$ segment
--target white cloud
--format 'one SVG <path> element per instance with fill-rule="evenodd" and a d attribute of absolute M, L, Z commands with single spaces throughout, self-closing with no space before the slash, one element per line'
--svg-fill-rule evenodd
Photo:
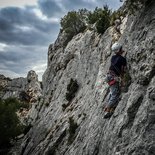
<path fill-rule="evenodd" d="M 3 43 L 0 43 L 0 52 L 5 52 L 5 47 L 6 49 L 7 45 Z"/>
<path fill-rule="evenodd" d="M 26 5 L 37 5 L 37 0 L 0 0 L 0 6 L 1 8 L 11 6 L 22 7 Z"/>
<path fill-rule="evenodd" d="M 50 21 L 53 23 L 60 23 L 60 18 L 50 18 Z"/>
<path fill-rule="evenodd" d="M 43 20 L 48 20 L 47 16 L 43 15 L 43 14 L 40 9 L 36 8 L 34 8 L 33 11 L 36 15 L 38 17 Z"/>
<path fill-rule="evenodd" d="M 32 31 L 33 28 L 31 27 L 26 26 L 22 26 L 16 25 L 15 27 L 24 32 Z"/>
<path fill-rule="evenodd" d="M 37 65 L 32 67 L 32 71 L 33 70 L 37 73 L 38 77 L 39 80 L 42 81 L 42 76 L 45 71 L 47 67 L 47 63 L 41 63 L 43 64 L 39 63 Z"/>
<path fill-rule="evenodd" d="M 43 14 L 39 8 L 34 8 L 33 10 L 34 14 L 42 20 L 49 22 L 55 23 L 59 23 L 60 22 L 60 18 L 55 17 L 49 18 Z"/>
<path fill-rule="evenodd" d="M 32 67 L 32 70 L 36 71 L 36 73 L 40 73 L 44 72 L 47 66 L 47 64 L 46 63 L 42 64 L 38 63 L 40 64 L 37 64 L 37 66 Z"/>
<path fill-rule="evenodd" d="M 0 74 L 2 74 L 6 77 L 15 78 L 21 77 L 25 77 L 25 75 L 16 73 L 14 72 L 13 71 L 0 69 Z"/>

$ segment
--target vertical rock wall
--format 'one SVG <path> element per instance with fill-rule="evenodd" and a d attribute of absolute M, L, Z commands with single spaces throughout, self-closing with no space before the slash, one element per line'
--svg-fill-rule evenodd
<path fill-rule="evenodd" d="M 108 86 L 104 81 L 104 77 L 109 67 L 109 62 L 112 55 L 111 51 L 109 50 L 113 39 L 113 28 L 109 28 L 102 36 L 97 34 L 96 32 L 87 30 L 82 35 L 81 33 L 76 36 L 68 43 L 67 47 L 63 47 L 63 35 L 61 32 L 55 44 L 50 45 L 48 55 L 48 67 L 44 75 L 43 86 L 43 92 L 44 96 L 40 101 L 37 107 L 37 117 L 31 129 L 24 139 L 21 148 L 21 154 L 26 155 L 37 155 L 41 154 L 50 155 L 111 155 L 131 154 L 136 155 L 146 154 L 153 155 L 155 151 L 155 137 L 154 133 L 155 127 L 155 62 L 155 2 L 151 1 L 146 7 L 134 16 L 128 16 L 128 18 L 123 21 L 127 23 L 120 25 L 122 34 L 120 40 L 124 44 L 124 49 L 128 52 L 127 56 L 129 71 L 131 78 L 131 83 L 128 89 L 128 91 L 121 94 L 121 100 L 118 105 L 113 116 L 108 120 L 103 120 L 103 105 L 106 103 L 108 91 Z M 78 82 L 78 88 L 74 93 L 69 91 L 71 87 L 74 88 L 74 84 L 70 83 L 71 79 Z M 66 97 L 66 93 L 72 93 L 73 97 L 69 101 Z"/>

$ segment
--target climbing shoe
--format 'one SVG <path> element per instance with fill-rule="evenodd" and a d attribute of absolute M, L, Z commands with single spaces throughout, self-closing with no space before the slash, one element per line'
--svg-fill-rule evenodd
<path fill-rule="evenodd" d="M 105 112 L 104 118 L 106 119 L 111 117 L 112 115 L 113 114 L 109 112 Z"/>
<path fill-rule="evenodd" d="M 116 107 L 114 107 L 110 109 L 110 113 L 112 113 L 113 114 Z"/>

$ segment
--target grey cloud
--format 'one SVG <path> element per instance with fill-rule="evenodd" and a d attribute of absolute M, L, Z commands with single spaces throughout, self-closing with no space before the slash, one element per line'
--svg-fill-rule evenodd
<path fill-rule="evenodd" d="M 63 0 L 59 1 L 53 0 L 39 0 L 38 2 L 41 9 L 43 13 L 49 17 L 52 17 L 58 15 L 58 13 L 61 14 L 61 17 L 69 11 L 73 10 L 77 10 L 80 9 L 85 8 L 89 10 L 94 10 L 96 6 L 97 7 L 102 7 L 107 4 L 110 8 L 117 9 L 122 3 L 121 4 L 120 0 L 99 0 L 93 1 L 77 0 Z"/>
<path fill-rule="evenodd" d="M 93 2 L 91 2 L 80 0 L 68 0 L 64 1 L 62 0 L 63 6 L 65 6 L 66 9 L 69 10 L 67 9 L 72 10 L 76 10 L 84 8 L 91 9 L 95 7 Z"/>
<path fill-rule="evenodd" d="M 55 37 L 50 37 L 50 34 L 49 36 L 49 31 L 45 34 L 41 32 L 34 30 L 27 32 L 21 31 L 23 30 L 13 29 L 13 32 L 12 30 L 6 31 L 0 31 L 0 42 L 4 43 L 13 44 L 20 45 L 18 44 L 29 45 L 45 45 L 49 44 L 49 42 L 50 38 L 51 38 L 51 39 L 52 41 Z"/>
<path fill-rule="evenodd" d="M 0 21 L 3 21 L 3 23 L 7 23 L 6 24 L 14 26 L 14 25 L 18 25 L 23 26 L 21 25 L 28 26 L 32 26 L 36 28 L 37 29 L 42 30 L 40 31 L 48 30 L 51 28 L 49 27 L 51 23 L 44 21 L 40 19 L 36 16 L 32 10 L 33 8 L 31 9 L 14 7 L 7 7 L 9 8 L 4 8 L 0 10 Z"/>
<path fill-rule="evenodd" d="M 86 9 L 90 8 L 88 9 L 95 7 L 92 2 L 88 2 L 81 0 L 63 0 L 59 1 L 53 0 L 38 0 L 38 3 L 42 11 L 46 16 L 51 17 L 58 16 L 58 15 L 62 17 L 65 14 L 69 11 L 73 10 L 77 10 L 83 8 L 88 8 Z"/>
<path fill-rule="evenodd" d="M 15 46 L 11 46 L 7 48 L 6 47 L 5 51 L 1 52 L 0 50 L 0 62 L 1 66 L 0 68 L 3 69 L 20 74 L 22 74 L 26 73 L 30 70 L 31 70 L 33 66 L 42 63 L 46 63 L 47 47 L 37 46 L 28 46 L 30 47 L 25 46 L 13 47 Z"/>
<path fill-rule="evenodd" d="M 22 44 L 31 45 L 36 44 L 34 45 L 41 44 L 49 44 L 49 40 L 52 39 L 54 40 L 56 35 L 56 33 L 58 33 L 59 28 L 59 24 L 50 22 L 51 21 L 45 21 L 36 16 L 32 10 L 32 9 L 28 8 L 30 9 L 24 8 L 25 9 L 14 7 L 7 7 L 9 8 L 4 8 L 0 10 L 0 42 L 6 43 L 9 44 Z M 30 29 L 26 31 L 21 28 L 24 27 L 29 27 Z M 53 32 L 55 36 L 51 36 L 51 35 Z"/>
<path fill-rule="evenodd" d="M 38 3 L 40 8 L 44 14 L 48 17 L 52 17 L 62 13 L 62 10 L 60 6 L 53 0 L 39 0 Z"/>

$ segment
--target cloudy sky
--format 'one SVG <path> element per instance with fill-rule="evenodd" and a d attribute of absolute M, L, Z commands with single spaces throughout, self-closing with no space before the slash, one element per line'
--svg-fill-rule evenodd
<path fill-rule="evenodd" d="M 86 8 L 90 10 L 94 10 L 96 6 L 101 7 L 106 4 L 112 9 L 116 9 L 123 4 L 118 1 L 120 0 L 0 0 L 0 74 L 13 78 L 16 77 L 26 77 L 28 70 L 35 70 L 39 76 L 40 81 L 41 77 L 46 68 L 47 62 L 47 52 L 49 44 L 53 43 L 57 37 L 60 27 L 60 20 L 68 11 L 81 9 L 82 8 Z"/>

